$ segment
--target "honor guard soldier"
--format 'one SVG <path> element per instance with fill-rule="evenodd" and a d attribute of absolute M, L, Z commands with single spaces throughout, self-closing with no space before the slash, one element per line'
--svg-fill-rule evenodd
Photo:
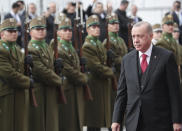
<path fill-rule="evenodd" d="M 107 57 L 106 52 L 106 50 L 103 45 L 99 40 L 98 38 L 100 34 L 99 21 L 98 17 L 96 15 L 92 15 L 87 19 L 86 24 L 88 35 L 85 40 L 83 47 L 83 55 L 87 60 L 87 66 L 89 73 L 89 79 L 88 84 L 91 90 L 93 97 L 93 101 L 87 102 L 86 103 L 86 116 L 85 114 L 86 121 L 85 125 L 86 124 L 88 128 L 88 131 L 100 131 L 101 126 L 102 127 L 110 127 L 111 121 L 111 104 L 110 100 L 111 95 L 109 83 L 110 79 L 114 76 L 114 74 L 111 68 L 109 68 L 106 64 Z"/>
<path fill-rule="evenodd" d="M 170 15 L 168 15 L 164 17 L 162 21 L 162 23 L 163 33 L 161 38 L 156 44 L 156 46 L 159 46 L 167 49 L 173 52 L 174 55 L 176 60 L 177 65 L 179 65 L 179 53 L 177 49 L 177 45 L 176 41 L 173 37 L 172 35 L 173 31 L 173 23 L 174 25 L 173 17 Z"/>
<path fill-rule="evenodd" d="M 0 26 L 0 34 L 1 38 L 0 43 L 0 131 L 28 131 L 28 122 L 29 94 L 29 89 L 33 84 L 33 80 L 32 80 L 28 77 L 24 75 L 24 59 L 25 61 L 24 56 L 17 45 L 16 41 L 18 36 L 17 25 L 16 19 L 10 18 L 5 20 L 4 20 Z"/>
<path fill-rule="evenodd" d="M 81 64 L 77 53 L 73 46 L 71 41 L 72 39 L 72 30 L 71 21 L 68 17 L 63 17 L 60 22 L 58 26 L 58 32 L 57 30 L 58 40 L 57 42 L 58 46 L 58 57 L 62 59 L 63 63 L 63 68 L 62 72 L 63 80 L 63 87 L 67 100 L 67 104 L 63 105 L 60 106 L 60 131 L 81 131 L 83 127 L 84 117 L 84 91 L 82 87 L 83 85 L 87 84 L 87 80 L 88 80 L 86 75 L 79 70 L 81 69 L 80 64 Z M 54 44 L 54 42 L 53 41 L 50 45 Z"/>
<path fill-rule="evenodd" d="M 33 77 L 35 81 L 35 90 L 36 98 L 38 102 L 38 107 L 36 108 L 31 108 L 30 117 L 30 131 L 58 131 L 59 129 L 59 117 L 58 90 L 60 86 L 61 88 L 61 78 L 54 72 L 54 68 L 57 67 L 59 65 L 59 61 L 54 62 L 54 58 L 53 51 L 48 45 L 45 41 L 46 33 L 46 21 L 44 17 L 37 17 L 39 18 L 32 19 L 30 23 L 30 32 L 31 40 L 29 43 L 29 47 L 28 45 L 29 52 L 33 57 L 33 61 L 34 67 L 32 73 L 33 73 Z M 54 63 L 55 63 L 55 67 L 54 67 Z"/>
<path fill-rule="evenodd" d="M 114 69 L 114 73 L 118 81 L 120 75 L 120 71 L 121 63 L 123 57 L 127 52 L 127 48 L 125 43 L 123 39 L 118 35 L 119 29 L 119 23 L 117 14 L 113 13 L 107 17 L 108 21 L 108 37 L 103 43 L 106 48 L 108 48 L 108 50 L 111 50 L 113 55 L 109 58 L 107 58 L 110 62 L 113 69 Z M 111 90 L 111 115 L 113 112 L 114 105 L 116 94 L 117 92 L 110 88 Z M 110 47 L 107 47 L 108 46 Z"/>

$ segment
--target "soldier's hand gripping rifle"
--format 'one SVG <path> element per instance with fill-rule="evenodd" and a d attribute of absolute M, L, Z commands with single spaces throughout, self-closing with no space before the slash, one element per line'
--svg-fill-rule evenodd
<path fill-rule="evenodd" d="M 81 20 L 77 17 L 76 18 L 74 21 L 74 35 L 75 41 L 74 39 L 75 49 L 78 51 L 79 50 L 79 55 L 81 68 L 81 72 L 84 73 L 85 73 L 86 57 L 85 59 L 82 55 L 82 51 L 83 37 L 82 39 L 83 33 L 82 35 L 83 31 L 83 16 L 82 12 L 83 14 L 82 10 L 83 12 L 82 8 L 83 10 L 82 6 L 80 10 Z M 89 88 L 87 84 L 85 85 L 83 85 L 84 95 L 84 96 L 86 100 L 90 100 L 92 101 L 93 99 L 90 88 Z M 80 41 L 79 49 L 78 48 L 78 44 Z M 79 19 L 82 22 L 80 23 L 79 24 Z M 78 9 L 78 6 L 77 7 Z"/>
<path fill-rule="evenodd" d="M 25 47 L 24 45 L 25 55 L 25 61 L 24 65 L 25 71 L 25 75 L 29 76 L 30 78 L 30 90 L 29 88 L 30 101 L 33 106 L 36 107 L 38 106 L 34 91 L 33 85 L 34 81 L 33 80 L 32 73 L 33 63 L 32 56 L 28 54 L 28 44 L 29 28 L 29 24 L 28 13 L 26 10 L 26 15 L 24 27 L 24 43 Z"/>
<path fill-rule="evenodd" d="M 110 67 L 112 67 L 112 61 L 114 60 L 112 60 L 114 56 L 113 51 L 111 49 L 111 45 L 109 40 L 109 36 L 108 27 L 109 20 L 107 18 L 106 25 L 106 30 L 107 38 L 106 42 L 107 56 L 107 65 Z M 112 88 L 115 92 L 117 89 L 117 81 L 115 76 L 113 74 L 113 77 L 111 79 L 112 84 Z"/>
<path fill-rule="evenodd" d="M 57 37 L 58 23 L 59 23 L 57 19 L 55 20 L 54 31 L 54 48 L 53 46 L 54 50 L 54 54 L 55 60 L 56 62 L 59 58 L 58 57 L 58 50 Z M 59 87 L 59 98 L 61 103 L 66 104 L 67 102 L 66 98 L 64 94 L 63 88 L 61 87 Z M 63 67 L 57 67 L 59 68 L 55 68 L 55 70 L 56 74 L 60 76 L 60 74 L 61 70 L 59 70 Z"/>

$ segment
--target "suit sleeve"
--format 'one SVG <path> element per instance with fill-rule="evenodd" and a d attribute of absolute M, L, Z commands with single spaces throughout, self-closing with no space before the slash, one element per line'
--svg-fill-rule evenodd
<path fill-rule="evenodd" d="M 55 73 L 53 69 L 48 68 L 41 62 L 38 50 L 34 49 L 29 49 L 30 54 L 32 54 L 33 58 L 33 65 L 34 63 L 33 71 L 33 75 L 35 75 L 39 80 L 40 81 L 46 85 L 54 87 L 58 87 L 61 86 L 61 78 Z"/>
<path fill-rule="evenodd" d="M 168 84 L 169 94 L 171 108 L 171 112 L 172 118 L 173 123 L 180 123 L 182 122 L 181 118 L 182 120 L 182 111 L 181 104 L 180 100 L 181 102 L 180 93 L 180 84 L 178 72 L 177 68 L 178 70 L 175 60 L 174 56 L 171 52 L 171 54 L 168 60 L 166 67 L 166 73 L 167 73 L 166 75 Z"/>
<path fill-rule="evenodd" d="M 96 55 L 96 51 L 92 48 L 89 46 L 84 46 L 83 49 L 83 55 L 87 60 L 87 65 L 89 70 L 93 72 L 99 76 L 107 78 L 109 78 L 113 77 L 113 73 L 112 69 L 105 65 L 101 63 L 99 59 Z"/>
<path fill-rule="evenodd" d="M 11 86 L 21 88 L 29 88 L 30 86 L 30 81 L 29 77 L 28 77 L 21 73 L 15 70 L 15 68 L 11 65 L 7 55 L 4 54 L 8 54 L 3 50 L 0 50 L 0 77 L 5 81 L 11 85 Z"/>
<path fill-rule="evenodd" d="M 124 61 L 122 61 L 121 67 L 121 71 L 119 81 L 118 83 L 117 94 L 114 106 L 114 110 L 113 115 L 112 122 L 121 123 L 123 121 L 124 117 L 125 110 L 127 101 L 127 88 L 125 76 L 124 65 Z"/>

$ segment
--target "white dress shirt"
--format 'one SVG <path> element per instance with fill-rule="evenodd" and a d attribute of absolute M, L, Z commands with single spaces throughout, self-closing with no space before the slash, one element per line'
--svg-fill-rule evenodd
<path fill-rule="evenodd" d="M 146 54 L 147 56 L 146 60 L 147 59 L 148 66 L 149 64 L 151 55 L 153 46 L 152 42 L 151 44 L 147 51 L 143 53 L 140 51 L 139 50 L 139 55 L 140 63 L 141 65 L 142 59 L 142 54 Z"/>

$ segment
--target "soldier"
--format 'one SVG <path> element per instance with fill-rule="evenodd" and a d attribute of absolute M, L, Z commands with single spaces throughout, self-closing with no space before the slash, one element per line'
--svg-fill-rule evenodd
<path fill-rule="evenodd" d="M 64 77 L 63 82 L 63 86 L 67 100 L 67 104 L 63 105 L 60 106 L 60 131 L 81 131 L 83 127 L 84 117 L 84 92 L 82 86 L 83 84 L 84 86 L 87 82 L 87 76 L 83 73 L 80 72 L 80 61 L 78 55 L 76 51 L 72 45 L 71 38 L 72 40 L 72 28 L 71 21 L 68 17 L 63 17 L 58 27 L 57 36 L 58 34 L 58 52 L 59 56 L 63 61 L 63 67 L 62 74 Z M 53 41 L 50 45 L 54 44 L 54 42 Z"/>
<path fill-rule="evenodd" d="M 162 25 L 163 33 L 161 38 L 156 44 L 156 46 L 159 46 L 167 49 L 173 52 L 174 55 L 176 60 L 177 65 L 179 65 L 179 53 L 178 53 L 176 40 L 173 38 L 172 34 L 173 30 L 173 26 L 174 22 L 172 16 L 170 15 L 168 15 L 164 17 L 162 21 Z"/>
<path fill-rule="evenodd" d="M 29 97 L 29 88 L 33 86 L 33 80 L 28 77 L 24 75 L 24 56 L 17 45 L 16 41 L 18 36 L 17 23 L 15 19 L 11 18 L 10 18 L 3 21 L 0 27 L 0 33 L 1 37 L 0 44 L 0 131 L 28 131 L 28 119 Z"/>
<path fill-rule="evenodd" d="M 30 30 L 31 40 L 28 47 L 29 49 L 29 53 L 33 55 L 34 61 L 33 59 L 34 67 L 32 73 L 33 71 L 33 76 L 35 80 L 35 92 L 39 107 L 35 108 L 31 108 L 30 117 L 30 131 L 58 131 L 59 129 L 59 112 L 58 107 L 59 109 L 58 98 L 58 90 L 61 85 L 61 79 L 54 71 L 54 61 L 53 50 L 47 45 L 45 41 L 46 33 L 46 22 L 44 17 L 40 17 L 33 19 L 30 23 Z M 59 67 L 59 61 L 55 61 L 55 67 Z"/>
<path fill-rule="evenodd" d="M 152 26 L 153 32 L 153 37 L 152 42 L 155 46 L 157 42 L 158 42 L 162 35 L 162 29 L 160 24 L 155 24 Z"/>
<path fill-rule="evenodd" d="M 87 19 L 86 26 L 88 34 L 86 38 L 82 50 L 83 48 L 83 56 L 88 59 L 87 60 L 87 65 L 89 72 L 89 80 L 88 84 L 91 89 L 92 94 L 94 100 L 86 103 L 86 115 L 85 113 L 86 123 L 85 123 L 88 127 L 88 131 L 100 131 L 100 127 L 110 127 L 111 121 L 111 109 L 110 96 L 111 98 L 110 90 L 109 81 L 114 75 L 112 69 L 107 66 L 106 63 L 107 58 L 106 54 L 106 50 L 103 45 L 99 40 L 98 38 L 100 34 L 99 21 L 98 17 L 96 15 L 92 15 Z"/>
<path fill-rule="evenodd" d="M 108 34 L 109 42 L 108 40 L 109 44 L 106 39 L 103 43 L 106 48 L 107 48 L 108 45 L 109 45 L 114 57 L 112 58 L 108 58 L 111 62 L 112 68 L 114 68 L 114 73 L 117 79 L 118 80 L 119 80 L 120 72 L 120 70 L 122 58 L 127 52 L 127 48 L 125 43 L 123 39 L 118 35 L 119 29 L 119 25 L 118 16 L 114 13 L 113 13 L 109 16 L 108 17 Z M 114 104 L 114 103 L 116 95 L 117 92 L 115 90 L 114 92 L 112 88 L 111 89 L 111 113 L 112 115 Z"/>

